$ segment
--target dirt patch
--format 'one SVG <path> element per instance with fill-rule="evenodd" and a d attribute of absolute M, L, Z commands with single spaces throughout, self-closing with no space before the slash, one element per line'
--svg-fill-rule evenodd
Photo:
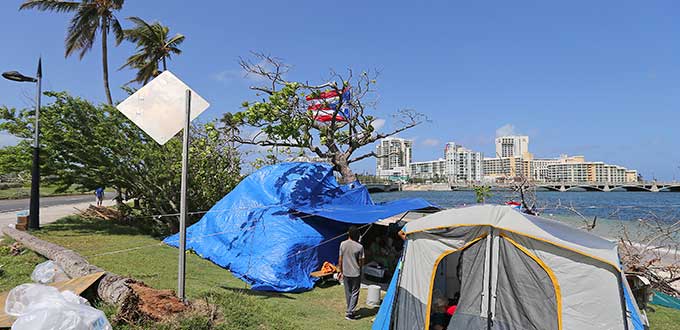
<path fill-rule="evenodd" d="M 178 298 L 172 290 L 160 290 L 149 287 L 141 283 L 132 283 L 128 285 L 132 290 L 131 294 L 124 300 L 116 317 L 117 320 L 132 324 L 148 320 L 158 321 L 162 321 L 170 319 L 176 315 L 184 312 L 189 309 L 189 305 L 184 303 Z"/>

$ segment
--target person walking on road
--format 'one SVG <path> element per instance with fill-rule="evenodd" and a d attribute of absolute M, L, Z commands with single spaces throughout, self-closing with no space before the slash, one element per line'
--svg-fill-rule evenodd
<path fill-rule="evenodd" d="M 359 242 L 360 236 L 359 229 L 355 226 L 350 226 L 348 233 L 349 238 L 340 244 L 338 266 L 339 274 L 339 278 L 343 283 L 345 292 L 347 308 L 345 318 L 351 321 L 355 319 L 354 311 L 357 305 L 359 298 L 361 279 L 361 270 L 364 260 L 364 248 Z"/>
<path fill-rule="evenodd" d="M 99 187 L 95 189 L 96 201 L 96 205 L 98 206 L 102 206 L 104 194 L 104 189 L 103 187 Z"/>

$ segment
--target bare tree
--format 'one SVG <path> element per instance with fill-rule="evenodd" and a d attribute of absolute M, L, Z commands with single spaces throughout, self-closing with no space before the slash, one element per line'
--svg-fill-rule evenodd
<path fill-rule="evenodd" d="M 278 58 L 261 53 L 253 53 L 253 59 L 240 59 L 240 65 L 247 75 L 252 75 L 263 83 L 251 88 L 259 99 L 255 102 L 244 102 L 242 111 L 233 115 L 234 120 L 258 130 L 256 134 L 246 137 L 240 135 L 235 138 L 239 143 L 271 147 L 287 147 L 308 150 L 320 158 L 328 160 L 340 174 L 342 183 L 356 182 L 356 176 L 350 168 L 350 164 L 366 158 L 379 156 L 372 151 L 354 155 L 361 147 L 371 144 L 380 139 L 394 135 L 416 126 L 426 120 L 425 116 L 410 109 L 398 110 L 394 116 L 399 128 L 383 133 L 376 132 L 374 125 L 377 118 L 368 114 L 368 110 L 376 107 L 376 93 L 374 86 L 379 72 L 362 72 L 356 76 L 351 68 L 343 75 L 332 70 L 327 82 L 315 85 L 308 82 L 290 81 L 286 78 L 292 67 Z M 331 119 L 326 122 L 317 121 L 313 112 L 308 109 L 307 97 L 319 98 L 324 95 L 337 95 L 337 104 L 323 103 L 324 107 L 332 109 Z M 340 109 L 348 109 L 349 113 L 345 116 Z"/>

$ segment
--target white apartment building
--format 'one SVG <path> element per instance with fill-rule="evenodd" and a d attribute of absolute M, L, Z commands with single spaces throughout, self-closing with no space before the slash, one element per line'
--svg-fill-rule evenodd
<path fill-rule="evenodd" d="M 502 136 L 495 139 L 496 153 L 495 157 L 503 158 L 508 157 L 524 157 L 529 151 L 529 136 Z"/>
<path fill-rule="evenodd" d="M 483 174 L 487 181 L 495 181 L 515 178 L 521 176 L 525 175 L 525 163 L 521 157 L 506 157 L 500 158 L 484 158 L 482 162 L 483 168 Z"/>
<path fill-rule="evenodd" d="M 446 175 L 449 182 L 478 182 L 482 180 L 483 169 L 482 162 L 483 157 L 482 153 L 473 151 L 455 143 L 456 142 L 449 142 L 445 145 L 445 149 Z"/>
<path fill-rule="evenodd" d="M 408 140 L 400 138 L 390 137 L 380 140 L 376 148 L 376 153 L 378 157 L 376 159 L 376 176 L 387 179 L 394 178 L 407 178 L 410 174 L 409 164 L 412 162 L 412 140 Z"/>
<path fill-rule="evenodd" d="M 564 162 L 548 165 L 548 177 L 549 181 L 554 182 L 583 183 L 620 183 L 637 182 L 638 178 L 637 171 L 633 170 L 629 170 L 621 166 L 606 164 L 602 162 L 587 162 L 583 160 L 575 162 Z"/>
<path fill-rule="evenodd" d="M 548 181 L 549 174 L 548 169 L 548 165 L 560 163 L 560 159 L 550 158 L 537 158 L 535 159 L 524 160 L 524 165 L 528 170 L 528 176 L 534 181 L 539 182 L 543 182 Z"/>
<path fill-rule="evenodd" d="M 436 182 L 440 181 L 446 177 L 446 161 L 440 158 L 440 159 L 432 161 L 416 162 L 412 162 L 410 165 L 410 178 L 429 180 Z"/>

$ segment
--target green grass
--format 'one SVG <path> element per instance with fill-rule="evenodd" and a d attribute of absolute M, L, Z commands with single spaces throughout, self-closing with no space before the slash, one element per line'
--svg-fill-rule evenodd
<path fill-rule="evenodd" d="M 311 291 L 297 294 L 283 294 L 249 291 L 243 282 L 235 278 L 227 271 L 189 252 L 187 256 L 187 273 L 186 292 L 191 299 L 205 299 L 219 306 L 222 316 L 218 325 L 210 326 L 206 317 L 199 315 L 185 317 L 166 324 L 145 324 L 138 326 L 117 325 L 115 329 L 278 329 L 369 329 L 376 310 L 361 306 L 361 313 L 367 317 L 351 322 L 343 319 L 344 293 L 341 286 L 318 287 Z M 138 229 L 102 221 L 93 222 L 74 217 L 68 217 L 45 227 L 35 235 L 47 240 L 77 251 L 92 263 L 110 271 L 144 281 L 148 285 L 162 289 L 176 289 L 177 250 L 160 244 L 159 240 L 141 233 Z M 29 251 L 18 257 L 5 256 L 5 249 L 0 244 L 0 264 L 5 263 L 13 270 L 0 277 L 0 289 L 6 290 L 18 284 L 30 281 L 29 275 L 35 265 L 45 259 Z M 680 329 L 680 311 L 653 305 L 656 312 L 648 311 L 651 329 Z M 115 315 L 115 307 L 100 305 L 110 319 Z M 122 250 L 127 251 L 111 254 L 101 254 Z M 366 292 L 362 291 L 361 300 L 365 299 Z"/>
<path fill-rule="evenodd" d="M 7 199 L 19 199 L 26 198 L 30 197 L 30 186 L 25 186 L 21 187 L 4 189 L 0 189 L 0 200 Z M 81 192 L 72 187 L 68 188 L 65 192 L 56 193 L 57 186 L 48 185 L 40 187 L 40 196 L 44 197 L 66 195 L 81 194 L 84 192 Z"/>
<path fill-rule="evenodd" d="M 244 283 L 233 276 L 227 271 L 191 253 L 187 254 L 186 280 L 186 293 L 191 298 L 208 297 L 219 305 L 224 317 L 219 329 L 316 329 L 321 328 L 329 330 L 340 329 L 369 329 L 376 310 L 361 306 L 360 314 L 366 316 L 356 321 L 348 321 L 344 319 L 344 292 L 341 286 L 337 285 L 326 288 L 316 288 L 309 292 L 294 294 L 285 294 L 249 291 Z M 122 226 L 103 221 L 90 221 L 75 217 L 67 217 L 53 224 L 44 226 L 36 235 L 42 238 L 78 252 L 92 263 L 114 273 L 140 280 L 153 287 L 161 289 L 176 289 L 177 281 L 177 249 L 161 245 L 157 239 L 140 233 L 138 229 L 126 226 Z M 201 317 L 181 321 L 201 323 Z M 200 327 L 193 323 L 182 328 L 191 329 Z M 127 249 L 127 251 L 113 254 L 101 254 Z M 365 300 L 366 292 L 362 291 L 361 299 Z M 149 325 L 149 330 L 159 325 Z"/>
<path fill-rule="evenodd" d="M 46 260 L 45 258 L 29 250 L 25 250 L 20 254 L 16 256 L 12 256 L 10 253 L 10 246 L 14 241 L 7 237 L 2 237 L 2 241 L 0 241 L 0 263 L 2 271 L 0 277 L 0 292 L 8 291 L 18 285 L 31 282 L 30 275 L 35 267 L 35 265 Z"/>
<path fill-rule="evenodd" d="M 651 326 L 649 327 L 653 330 L 680 330 L 680 311 L 678 310 L 656 305 L 651 305 L 655 311 L 648 310 L 647 314 Z"/>

